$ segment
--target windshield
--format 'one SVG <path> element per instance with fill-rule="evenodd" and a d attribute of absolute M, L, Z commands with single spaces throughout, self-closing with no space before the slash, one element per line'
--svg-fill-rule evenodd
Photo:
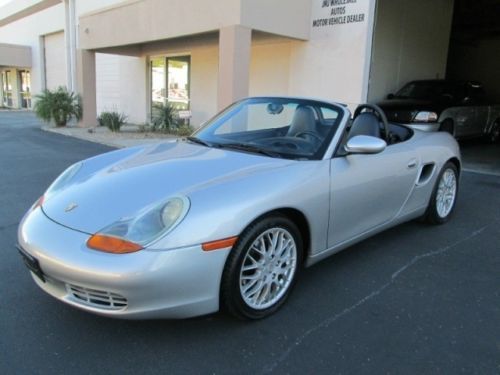
<path fill-rule="evenodd" d="M 200 143 L 210 147 L 224 148 L 276 157 L 295 159 L 320 159 L 326 150 L 342 118 L 342 109 L 337 106 L 311 100 L 275 98 L 249 98 L 236 103 L 218 115 L 190 137 L 188 141 Z"/>

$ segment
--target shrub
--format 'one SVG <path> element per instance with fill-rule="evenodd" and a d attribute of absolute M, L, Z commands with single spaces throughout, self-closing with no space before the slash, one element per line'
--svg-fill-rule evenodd
<path fill-rule="evenodd" d="M 152 125 L 152 131 L 159 131 L 170 132 L 174 130 L 178 127 L 178 120 L 177 111 L 169 102 L 165 105 L 161 105 L 155 104 L 153 108 Z"/>
<path fill-rule="evenodd" d="M 82 113 L 81 99 L 79 95 L 72 92 L 68 92 L 66 88 L 62 87 L 59 87 L 55 90 L 45 90 L 40 94 L 35 96 L 35 101 L 34 110 L 37 116 L 44 121 L 47 122 L 53 121 L 57 127 L 65 126 L 73 117 L 80 121 Z"/>
<path fill-rule="evenodd" d="M 109 128 L 113 132 L 119 131 L 122 125 L 126 123 L 127 117 L 125 114 L 113 111 L 111 112 L 102 112 L 97 119 L 99 126 L 105 126 Z"/>
<path fill-rule="evenodd" d="M 183 125 L 179 127 L 175 133 L 180 136 L 188 136 L 192 134 L 194 130 L 188 125 Z"/>

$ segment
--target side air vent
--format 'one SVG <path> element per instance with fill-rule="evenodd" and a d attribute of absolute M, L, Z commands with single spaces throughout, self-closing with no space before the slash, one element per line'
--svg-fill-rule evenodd
<path fill-rule="evenodd" d="M 427 183 L 431 178 L 434 173 L 435 168 L 435 164 L 433 163 L 424 164 L 420 172 L 420 175 L 417 181 L 417 185 L 422 185 Z"/>

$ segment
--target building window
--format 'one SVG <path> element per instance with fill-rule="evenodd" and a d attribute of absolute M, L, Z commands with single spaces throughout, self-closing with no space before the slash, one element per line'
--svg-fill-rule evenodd
<path fill-rule="evenodd" d="M 20 89 L 21 104 L 21 108 L 27 108 L 27 109 L 31 108 L 31 76 L 30 71 L 26 70 L 20 70 L 19 73 L 19 79 L 21 90 Z"/>
<path fill-rule="evenodd" d="M 3 88 L 2 86 L 3 94 L 3 102 L 2 104 L 7 107 L 11 107 L 13 106 L 12 97 L 12 82 L 11 71 L 7 70 L 8 71 L 2 71 L 2 76 Z"/>
<path fill-rule="evenodd" d="M 186 110 L 190 108 L 190 56 L 177 56 L 175 57 L 157 57 L 151 58 L 150 71 L 151 69 L 151 103 L 152 105 L 151 112 L 154 117 L 155 108 L 162 105 L 169 103 L 179 110 Z"/>

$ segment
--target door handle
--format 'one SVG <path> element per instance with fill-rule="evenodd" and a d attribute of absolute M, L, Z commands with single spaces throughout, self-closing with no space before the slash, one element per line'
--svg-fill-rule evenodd
<path fill-rule="evenodd" d="M 417 160 L 415 159 L 413 159 L 409 161 L 407 166 L 409 169 L 414 168 L 417 166 Z"/>

